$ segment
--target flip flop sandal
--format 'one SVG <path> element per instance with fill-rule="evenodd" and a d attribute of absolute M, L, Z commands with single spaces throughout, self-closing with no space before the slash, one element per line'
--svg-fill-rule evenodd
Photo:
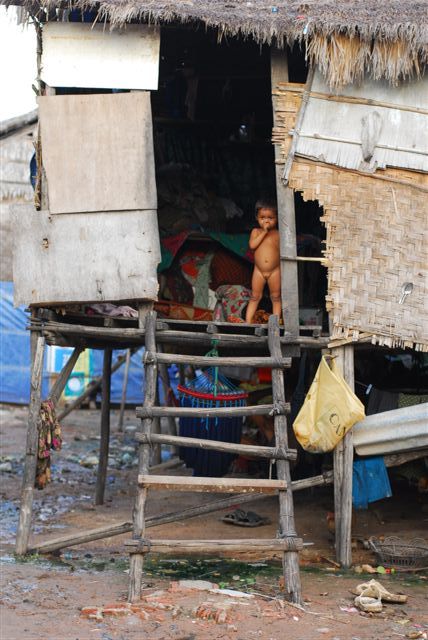
<path fill-rule="evenodd" d="M 365 595 L 376 598 L 380 598 L 382 602 L 392 603 L 394 604 L 403 603 L 407 603 L 408 596 L 401 594 L 394 594 L 390 592 L 380 583 L 373 579 L 368 582 L 358 585 L 355 590 L 351 590 L 354 595 L 360 595 L 364 591 Z"/>
<path fill-rule="evenodd" d="M 238 526 L 249 527 L 253 527 L 262 526 L 270 523 L 269 519 L 258 515 L 257 513 L 250 511 L 247 512 L 241 509 L 237 509 L 225 515 L 221 520 L 226 523 L 231 524 Z"/>
<path fill-rule="evenodd" d="M 354 603 L 357 608 L 365 612 L 378 613 L 382 611 L 382 604 L 381 600 L 361 594 L 354 599 Z"/>

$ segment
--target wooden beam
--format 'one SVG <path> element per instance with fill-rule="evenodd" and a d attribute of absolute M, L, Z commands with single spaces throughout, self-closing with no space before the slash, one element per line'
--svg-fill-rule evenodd
<path fill-rule="evenodd" d="M 292 602 L 300 604 L 301 600 L 301 586 L 298 553 L 292 552 L 283 555 L 283 566 L 285 590 Z M 286 538 L 297 537 L 295 529 L 294 510 L 292 491 L 281 491 L 279 495 L 279 535 Z M 272 315 L 269 319 L 269 331 L 268 336 L 270 353 L 274 359 L 278 358 L 281 352 L 280 342 L 279 317 Z M 275 441 L 277 446 L 288 450 L 288 430 L 287 419 L 285 415 L 275 415 L 274 420 Z M 272 392 L 274 401 L 281 403 L 285 401 L 284 376 L 283 371 L 277 368 L 272 370 Z M 288 486 L 292 486 L 291 481 L 290 467 L 287 460 L 278 460 L 276 464 L 278 478 Z"/>
<path fill-rule="evenodd" d="M 31 336 L 32 345 L 31 350 L 34 355 L 31 368 L 31 380 L 30 399 L 27 430 L 26 450 L 24 466 L 24 473 L 20 504 L 19 520 L 16 541 L 16 555 L 24 555 L 27 551 L 31 525 L 32 508 L 34 487 L 36 472 L 38 449 L 38 435 L 40 420 L 41 394 L 45 338 L 32 331 Z"/>
<path fill-rule="evenodd" d="M 65 387 L 77 361 L 82 351 L 82 348 L 76 347 L 66 363 L 63 368 L 49 393 L 48 398 L 56 405 L 58 402 Z"/>
<path fill-rule="evenodd" d="M 146 541 L 130 540 L 125 542 L 126 547 L 130 553 L 146 553 L 150 551 L 164 553 L 169 550 L 175 553 L 194 553 L 202 555 L 207 553 L 214 554 L 221 552 L 246 553 L 266 553 L 276 551 L 288 552 L 301 550 L 303 547 L 303 540 L 296 538 L 278 538 L 274 539 L 234 539 L 212 540 L 159 540 L 155 539 Z"/>
<path fill-rule="evenodd" d="M 168 365 L 175 364 L 187 364 L 195 367 L 226 366 L 247 368 L 245 367 L 272 367 L 277 366 L 286 368 L 291 366 L 291 359 L 282 357 L 282 353 L 276 361 L 269 357 L 229 357 L 221 356 L 217 357 L 185 355 L 180 354 L 158 353 L 154 353 L 147 350 L 144 355 L 144 361 L 149 363 L 153 359 L 159 364 L 163 363 Z"/>
<path fill-rule="evenodd" d="M 290 403 L 283 403 L 277 405 L 271 404 L 237 407 L 222 407 L 218 408 L 190 407 L 137 407 L 136 412 L 137 417 L 142 418 L 149 418 L 172 416 L 180 418 L 185 417 L 195 417 L 206 418 L 221 417 L 223 418 L 241 416 L 273 415 L 279 412 L 286 413 L 290 413 Z"/>
<path fill-rule="evenodd" d="M 281 480 L 242 478 L 223 478 L 176 476 L 138 475 L 138 484 L 151 489 L 162 490 L 170 490 L 190 492 L 247 493 L 262 493 L 273 494 L 278 490 L 285 491 L 287 487 L 287 483 Z"/>
<path fill-rule="evenodd" d="M 111 386 L 112 356 L 112 348 L 107 348 L 104 352 L 102 386 L 101 423 L 101 433 L 98 468 L 96 484 L 95 504 L 100 505 L 104 504 L 104 498 L 108 461 L 110 433 L 110 408 Z"/>
<path fill-rule="evenodd" d="M 275 153 L 276 190 L 277 194 L 278 218 L 278 223 L 280 235 L 280 254 L 286 258 L 295 259 L 297 254 L 294 194 L 292 190 L 284 185 L 282 178 L 282 167 L 277 162 L 281 160 L 279 145 L 274 145 Z M 292 260 L 281 260 L 281 288 L 282 314 L 285 329 L 296 339 L 299 334 L 299 311 L 297 261 Z M 286 51 L 271 48 L 271 87 L 274 94 L 279 81 L 288 82 L 288 64 Z M 278 118 L 276 112 L 276 105 L 277 97 L 273 95 L 273 122 L 274 128 L 278 125 Z M 293 355 L 299 355 L 299 350 L 297 349 Z"/>
<path fill-rule="evenodd" d="M 335 529 L 336 559 L 344 568 L 349 568 L 352 563 L 351 534 L 352 506 L 353 447 L 353 446 L 351 429 L 335 448 L 333 457 L 334 461 L 334 485 L 335 519 L 336 525 Z M 353 345 L 349 345 L 332 349 L 332 355 L 336 357 L 336 363 L 341 371 L 345 380 L 352 389 L 354 389 L 354 350 Z"/>
<path fill-rule="evenodd" d="M 212 450 L 241 455 L 259 457 L 270 459 L 280 459 L 297 460 L 297 450 L 282 450 L 275 447 L 236 444 L 214 440 L 206 440 L 198 438 L 175 436 L 160 434 L 150 434 L 150 436 L 136 433 L 135 439 L 141 442 L 156 443 L 173 445 L 177 447 L 194 447 L 208 450 Z"/>

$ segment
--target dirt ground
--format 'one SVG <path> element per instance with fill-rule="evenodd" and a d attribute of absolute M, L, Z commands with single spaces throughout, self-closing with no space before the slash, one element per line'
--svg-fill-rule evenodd
<path fill-rule="evenodd" d="M 57 556 L 30 557 L 24 562 L 13 557 L 25 444 L 26 409 L 3 406 L 0 410 L 1 532 L 1 639 L 103 640 L 148 639 L 202 640 L 206 639 L 267 640 L 326 638 L 332 640 L 372 640 L 428 637 L 428 596 L 426 572 L 400 573 L 373 576 L 391 591 L 409 595 L 407 604 L 384 605 L 381 613 L 367 614 L 357 610 L 350 590 L 374 577 L 360 570 L 364 563 L 377 567 L 374 555 L 361 544 L 370 536 L 391 535 L 426 538 L 428 515 L 426 494 L 419 494 L 411 481 L 393 481 L 393 498 L 376 503 L 375 508 L 356 513 L 353 529 L 359 541 L 353 553 L 354 567 L 346 573 L 335 566 L 333 540 L 326 518 L 333 506 L 332 487 L 295 493 L 296 526 L 306 545 L 301 555 L 304 610 L 284 603 L 280 557 L 185 558 L 176 556 L 148 556 L 142 601 L 131 609 L 126 604 L 129 563 L 124 544 L 130 533 L 62 550 Z M 99 412 L 84 410 L 69 415 L 63 424 L 64 445 L 62 451 L 54 454 L 53 481 L 45 490 L 35 492 L 32 543 L 108 524 L 131 519 L 137 472 L 133 428 L 137 424 L 133 411 L 127 411 L 124 434 L 116 432 L 117 412 L 112 412 L 112 437 L 105 505 L 94 507 L 93 502 L 99 434 Z M 150 537 L 191 538 L 275 537 L 277 528 L 277 498 L 263 497 L 243 507 L 271 519 L 271 524 L 251 529 L 233 527 L 222 522 L 223 511 L 149 529 Z M 173 512 L 217 498 L 213 495 L 154 492 L 149 497 L 148 515 Z M 179 580 L 204 580 L 209 584 L 183 583 Z M 170 473 L 190 473 L 181 467 Z M 245 594 L 228 593 L 225 588 Z M 217 584 L 221 591 L 212 591 Z"/>

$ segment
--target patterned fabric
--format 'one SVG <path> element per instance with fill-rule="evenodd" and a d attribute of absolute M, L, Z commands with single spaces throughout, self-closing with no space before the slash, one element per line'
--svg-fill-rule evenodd
<path fill-rule="evenodd" d="M 50 400 L 41 403 L 40 414 L 39 413 L 40 420 L 38 428 L 39 432 L 38 437 L 38 449 L 35 486 L 38 489 L 44 489 L 47 484 L 51 481 L 51 450 L 60 450 L 62 446 L 61 426 L 56 418 L 54 403 Z"/>
<path fill-rule="evenodd" d="M 220 287 L 216 291 L 216 296 L 218 301 L 214 310 L 214 320 L 221 321 L 230 321 L 230 316 L 236 316 L 241 318 L 244 310 L 247 305 L 250 298 L 251 292 L 248 288 L 238 285 L 225 285 Z"/>
<path fill-rule="evenodd" d="M 252 267 L 249 263 L 227 251 L 219 249 L 215 254 L 211 264 L 211 281 L 210 285 L 213 290 L 217 290 L 219 286 L 228 285 L 241 285 L 249 288 L 251 285 Z"/>

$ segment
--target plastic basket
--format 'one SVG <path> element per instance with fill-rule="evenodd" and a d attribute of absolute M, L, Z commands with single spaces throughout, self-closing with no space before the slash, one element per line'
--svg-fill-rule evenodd
<path fill-rule="evenodd" d="M 407 541 L 397 537 L 391 536 L 381 540 L 371 537 L 368 541 L 377 558 L 378 562 L 382 565 L 400 570 L 421 569 L 428 567 L 428 546 L 424 539 L 417 538 Z"/>

